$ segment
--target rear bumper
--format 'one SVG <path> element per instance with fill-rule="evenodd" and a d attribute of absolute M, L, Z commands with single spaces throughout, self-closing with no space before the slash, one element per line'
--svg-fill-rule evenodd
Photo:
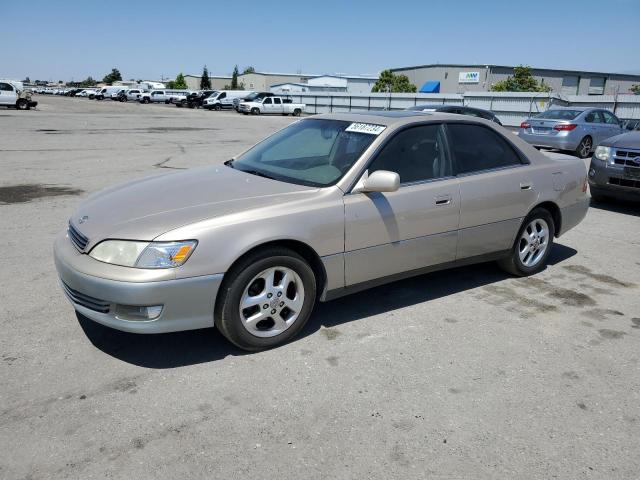
<path fill-rule="evenodd" d="M 635 201 L 640 200 L 640 167 L 639 170 L 639 176 L 626 174 L 624 167 L 608 164 L 594 158 L 592 158 L 589 169 L 588 180 L 590 188 L 593 193 L 608 196 Z"/>
<path fill-rule="evenodd" d="M 57 238 L 54 247 L 55 264 L 63 290 L 77 312 L 98 323 L 119 330 L 136 333 L 161 333 L 212 327 L 214 323 L 213 312 L 216 296 L 224 274 L 218 274 L 181 279 L 147 282 L 132 282 L 101 278 L 83 273 L 72 267 L 69 256 L 79 254 L 63 234 Z M 121 318 L 117 308 L 119 305 L 130 306 L 153 306 L 162 305 L 162 312 L 155 320 L 134 320 Z M 96 261 L 85 255 L 80 255 L 88 262 Z"/>
<path fill-rule="evenodd" d="M 525 132 L 521 129 L 518 134 L 519 137 L 534 146 L 550 148 L 562 150 L 575 150 L 580 142 L 580 138 L 573 138 L 573 136 L 547 135 L 539 135 Z"/>
<path fill-rule="evenodd" d="M 561 211 L 561 226 L 557 235 L 560 236 L 576 226 L 585 218 L 589 207 L 589 199 L 585 194 L 585 197 L 576 203 L 560 209 Z"/>

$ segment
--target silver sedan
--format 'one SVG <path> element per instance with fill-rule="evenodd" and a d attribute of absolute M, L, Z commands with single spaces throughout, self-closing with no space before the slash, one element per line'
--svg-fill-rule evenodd
<path fill-rule="evenodd" d="M 395 113 L 321 115 L 295 122 L 225 164 L 144 179 L 98 192 L 81 204 L 55 242 L 54 257 L 63 289 L 78 313 L 109 327 L 139 333 L 166 332 L 216 326 L 233 344 L 250 351 L 271 347 L 291 339 L 302 329 L 317 303 L 397 279 L 466 264 L 496 260 L 507 272 L 524 277 L 542 271 L 555 239 L 583 220 L 588 207 L 585 163 L 577 159 L 559 154 L 545 155 L 496 124 L 485 120 L 442 113 L 399 112 Z"/>
<path fill-rule="evenodd" d="M 522 139 L 535 146 L 570 151 L 581 158 L 587 158 L 598 144 L 608 138 L 623 133 L 623 129 L 619 120 L 614 114 L 605 109 L 573 107 L 569 108 L 552 108 L 521 123 L 518 134 Z"/>

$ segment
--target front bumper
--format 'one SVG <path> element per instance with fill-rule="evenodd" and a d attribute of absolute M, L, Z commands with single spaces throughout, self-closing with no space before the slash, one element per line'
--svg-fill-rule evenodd
<path fill-rule="evenodd" d="M 542 135 L 530 133 L 520 130 L 518 134 L 519 137 L 528 143 L 537 147 L 543 147 L 562 150 L 568 150 L 572 151 L 576 149 L 581 139 L 576 136 L 570 135 L 563 135 L 563 133 Z"/>
<path fill-rule="evenodd" d="M 609 164 L 592 157 L 588 174 L 588 181 L 591 191 L 596 194 L 638 201 L 640 198 L 640 168 L 634 169 L 616 165 Z M 635 174 L 630 173 L 632 170 Z"/>
<path fill-rule="evenodd" d="M 63 290 L 77 312 L 92 320 L 109 327 L 119 330 L 136 333 L 162 333 L 212 327 L 214 323 L 213 313 L 216 296 L 224 274 L 216 274 L 189 278 L 142 282 L 122 281 L 94 276 L 80 271 L 75 266 L 84 263 L 98 262 L 85 254 L 78 253 L 65 234 L 58 236 L 54 245 L 54 259 Z M 161 314 L 154 320 L 129 320 L 120 318 L 116 312 L 116 305 L 133 306 L 163 306 Z"/>

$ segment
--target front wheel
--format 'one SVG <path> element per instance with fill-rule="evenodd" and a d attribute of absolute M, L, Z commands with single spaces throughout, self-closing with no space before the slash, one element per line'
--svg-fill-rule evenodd
<path fill-rule="evenodd" d="M 215 111 L 219 111 L 221 110 L 221 106 L 219 104 L 215 104 L 217 105 L 213 105 L 215 106 L 213 107 Z"/>
<path fill-rule="evenodd" d="M 585 136 L 581 141 L 575 151 L 576 156 L 580 158 L 586 158 L 590 155 L 593 146 L 593 142 L 590 136 Z"/>
<path fill-rule="evenodd" d="M 273 247 L 251 254 L 243 259 L 227 273 L 220 289 L 215 311 L 215 322 L 218 328 L 227 339 L 240 348 L 251 351 L 255 351 L 277 346 L 289 340 L 299 333 L 306 323 L 314 307 L 316 295 L 316 281 L 313 271 L 307 262 L 295 252 L 285 248 Z"/>
<path fill-rule="evenodd" d="M 260 115 L 260 110 L 257 108 L 252 108 L 251 110 L 251 114 L 256 115 Z"/>
<path fill-rule="evenodd" d="M 525 219 L 510 253 L 508 257 L 497 262 L 499 266 L 506 271 L 517 276 L 527 276 L 537 273 L 545 268 L 547 259 L 552 247 L 555 233 L 555 227 L 553 219 L 548 210 L 541 208 L 536 208 Z"/>
<path fill-rule="evenodd" d="M 16 104 L 16 108 L 20 110 L 28 110 L 29 108 L 29 104 L 27 100 L 25 99 L 19 99 Z"/>
<path fill-rule="evenodd" d="M 147 104 L 151 101 L 147 98 L 143 98 L 142 101 L 143 104 Z"/>

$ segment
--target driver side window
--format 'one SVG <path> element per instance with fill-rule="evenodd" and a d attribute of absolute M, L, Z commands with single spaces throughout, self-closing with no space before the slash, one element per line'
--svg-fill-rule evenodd
<path fill-rule="evenodd" d="M 450 163 L 445 150 L 444 132 L 441 124 L 431 124 L 412 127 L 402 131 L 391 138 L 369 166 L 369 175 L 377 170 L 385 170 L 399 173 L 401 184 L 413 183 L 451 176 L 452 172 Z"/>

